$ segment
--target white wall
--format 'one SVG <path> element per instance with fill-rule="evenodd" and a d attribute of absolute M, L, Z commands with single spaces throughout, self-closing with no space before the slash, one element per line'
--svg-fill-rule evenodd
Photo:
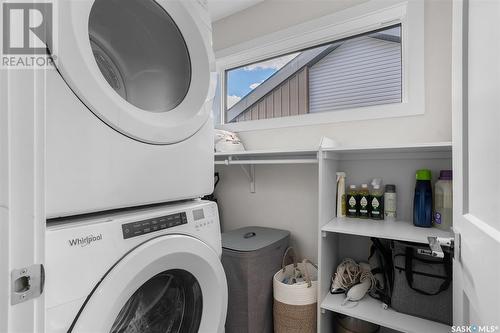
<path fill-rule="evenodd" d="M 218 51 L 240 43 L 254 39 L 270 33 L 285 29 L 291 26 L 298 24 L 368 1 L 369 0 L 265 0 L 257 5 L 217 21 L 213 24 L 214 44 L 214 49 Z M 226 0 L 224 1 L 231 2 L 236 0 Z"/>
<path fill-rule="evenodd" d="M 282 229 L 291 231 L 291 241 L 298 254 L 316 261 L 317 257 L 318 191 L 318 165 L 281 165 L 279 166 L 255 166 L 256 193 L 250 193 L 249 182 L 242 169 L 238 166 L 220 166 L 216 168 L 222 176 L 215 193 L 218 198 L 222 230 L 227 231 L 246 226 L 262 226 Z"/>
<path fill-rule="evenodd" d="M 390 143 L 407 143 L 441 141 L 451 141 L 451 0 L 425 0 L 425 51 L 426 107 L 425 114 L 420 116 L 351 122 L 244 132 L 239 133 L 248 149 L 297 148 L 309 148 L 317 146 L 322 136 L 329 136 L 344 145 L 370 145 Z M 227 167 L 219 167 L 222 179 L 216 191 L 220 203 L 223 231 L 249 225 L 259 225 L 287 229 L 292 232 L 293 240 L 303 255 L 316 260 L 317 254 L 317 170 L 315 166 L 308 166 L 260 166 L 256 168 L 256 194 L 249 193 L 249 185 L 245 175 L 237 166 Z M 214 46 L 217 51 L 299 23 L 325 15 L 363 1 L 355 1 L 267 0 L 258 5 L 214 23 Z"/>

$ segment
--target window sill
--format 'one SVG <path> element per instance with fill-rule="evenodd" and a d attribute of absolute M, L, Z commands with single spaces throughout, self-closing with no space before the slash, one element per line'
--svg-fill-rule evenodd
<path fill-rule="evenodd" d="M 332 124 L 345 122 L 382 119 L 413 116 L 425 114 L 425 104 L 423 99 L 418 103 L 405 103 L 358 108 L 336 111 L 283 117 L 257 120 L 253 120 L 216 125 L 215 128 L 235 132 L 241 132 L 259 130 L 265 130 L 281 128 L 295 127 L 315 125 Z"/>

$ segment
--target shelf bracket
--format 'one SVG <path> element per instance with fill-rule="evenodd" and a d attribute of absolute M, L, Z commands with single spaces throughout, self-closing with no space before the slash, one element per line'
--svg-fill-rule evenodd
<path fill-rule="evenodd" d="M 250 183 L 250 193 L 255 193 L 255 166 L 252 164 L 248 165 L 240 165 L 243 171 L 247 177 Z"/>

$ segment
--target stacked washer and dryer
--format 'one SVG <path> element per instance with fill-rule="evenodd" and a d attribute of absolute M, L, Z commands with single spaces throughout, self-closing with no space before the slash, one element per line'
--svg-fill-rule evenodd
<path fill-rule="evenodd" d="M 47 70 L 46 161 L 47 213 L 46 286 L 46 330 L 52 332 L 223 332 L 227 306 L 227 285 L 221 262 L 221 236 L 216 204 L 196 199 L 213 191 L 213 128 L 211 109 L 215 87 L 214 60 L 211 41 L 211 26 L 206 0 L 69 0 L 57 2 L 58 44 L 48 46 L 56 60 L 56 70 Z"/>

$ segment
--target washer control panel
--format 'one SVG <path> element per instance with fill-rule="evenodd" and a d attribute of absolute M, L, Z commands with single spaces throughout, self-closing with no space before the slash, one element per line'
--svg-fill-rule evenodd
<path fill-rule="evenodd" d="M 134 237 L 169 228 L 189 223 L 188 222 L 186 212 L 180 212 L 174 214 L 163 216 L 158 217 L 140 221 L 124 224 L 122 226 L 122 231 L 124 239 L 126 239 Z"/>
<path fill-rule="evenodd" d="M 216 205 L 212 205 L 203 209 L 193 210 L 193 217 L 195 229 L 196 231 L 200 231 L 207 227 L 209 227 L 213 224 L 215 223 L 214 220 L 214 216 L 216 216 L 216 211 L 217 207 Z"/>

